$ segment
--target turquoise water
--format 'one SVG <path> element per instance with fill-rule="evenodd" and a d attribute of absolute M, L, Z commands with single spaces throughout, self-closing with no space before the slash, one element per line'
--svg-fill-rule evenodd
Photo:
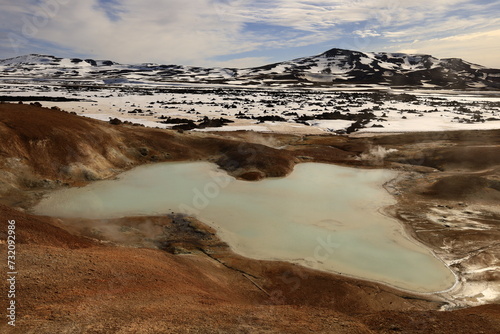
<path fill-rule="evenodd" d="M 320 270 L 337 272 L 365 279 L 380 281 L 400 288 L 421 292 L 434 292 L 450 288 L 456 282 L 453 273 L 425 247 L 410 240 L 405 236 L 398 222 L 379 213 L 380 208 L 396 203 L 381 185 L 396 175 L 388 170 L 366 170 L 314 163 L 298 164 L 290 175 L 284 178 L 268 179 L 256 182 L 247 182 L 234 179 L 208 162 L 191 163 L 164 163 L 142 166 L 120 175 L 118 179 L 95 182 L 85 187 L 57 191 L 41 201 L 34 209 L 35 213 L 60 217 L 105 218 L 144 215 L 159 215 L 174 212 L 182 212 L 194 216 L 218 230 L 221 238 L 228 243 L 235 252 L 251 258 L 290 261 Z"/>

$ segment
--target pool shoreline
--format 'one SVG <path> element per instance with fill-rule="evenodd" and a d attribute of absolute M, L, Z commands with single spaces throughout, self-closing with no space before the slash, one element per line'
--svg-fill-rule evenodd
<path fill-rule="evenodd" d="M 167 211 L 166 206 L 163 201 L 161 203 L 159 211 L 151 211 L 151 209 L 146 209 L 150 202 L 145 202 L 146 208 L 138 206 L 137 209 L 140 212 L 131 214 L 130 211 L 120 212 L 103 216 L 82 216 L 84 214 L 81 207 L 85 207 L 86 205 L 98 205 L 97 209 L 103 209 L 103 205 L 124 205 L 119 202 L 112 204 L 109 204 L 110 199 L 112 202 L 115 196 L 124 196 L 124 194 L 128 188 L 121 189 L 109 199 L 109 195 L 107 200 L 91 197 L 92 194 L 86 195 L 85 191 L 88 191 L 89 188 L 105 194 L 110 193 L 109 187 L 110 184 L 109 182 L 124 182 L 128 180 L 136 187 L 138 186 L 140 189 L 147 189 L 147 187 L 156 186 L 159 181 L 161 181 L 161 178 L 176 178 L 174 181 L 169 181 L 169 182 L 181 182 L 178 179 L 182 179 L 182 176 L 193 175 L 188 178 L 191 181 L 191 178 L 196 179 L 203 186 L 204 185 L 206 190 L 206 185 L 214 185 L 213 179 L 204 179 L 203 176 L 200 176 L 200 170 L 208 171 L 208 173 L 216 171 L 226 175 L 230 180 L 227 191 L 231 190 L 231 187 L 236 187 L 236 193 L 230 193 L 228 202 L 225 204 L 225 201 L 218 204 L 214 204 L 221 199 L 219 198 L 220 189 L 216 189 L 217 190 L 212 202 L 207 203 L 208 208 L 203 208 L 203 210 L 212 210 L 212 213 L 209 212 L 198 215 L 193 215 L 202 222 L 216 230 L 221 240 L 229 245 L 232 251 L 246 257 L 260 260 L 287 261 L 292 263 L 297 263 L 305 267 L 321 270 L 325 272 L 340 274 L 354 278 L 370 280 L 378 283 L 382 283 L 404 291 L 410 291 L 415 293 L 435 293 L 440 291 L 447 291 L 453 288 L 457 282 L 456 274 L 428 247 L 410 237 L 401 222 L 395 218 L 380 211 L 388 204 L 394 205 L 398 201 L 387 191 L 383 184 L 381 186 L 377 178 L 383 177 L 387 179 L 392 171 L 382 169 L 356 169 L 351 167 L 322 164 L 322 163 L 304 163 L 304 164 L 298 164 L 287 177 L 260 180 L 259 182 L 250 182 L 237 180 L 219 169 L 215 168 L 215 165 L 207 162 L 195 162 L 185 163 L 186 162 L 151 164 L 151 165 L 141 166 L 126 172 L 111 180 L 106 180 L 101 182 L 93 183 L 88 188 L 77 188 L 78 190 L 75 190 L 75 188 L 64 189 L 59 193 L 53 194 L 46 197 L 35 208 L 35 213 L 48 213 L 53 216 L 57 216 L 57 210 L 68 210 L 66 206 L 62 206 L 57 200 L 54 200 L 54 196 L 57 196 L 59 194 L 59 200 L 66 200 L 71 194 L 79 191 L 84 194 L 83 201 L 78 204 L 78 197 L 77 197 L 77 204 L 73 204 L 75 206 L 77 214 L 73 213 L 68 216 L 100 219 L 127 217 L 127 216 L 147 216 L 161 215 L 171 211 L 175 212 L 179 210 L 174 209 L 175 204 L 168 204 L 169 209 Z M 326 196 L 326 203 L 335 203 L 335 205 L 339 205 L 339 209 L 342 208 L 343 211 L 347 212 L 343 214 L 346 215 L 343 219 L 341 214 L 340 220 L 351 219 L 352 211 L 361 209 L 357 207 L 349 209 L 351 206 L 343 207 L 342 201 L 339 202 L 340 198 L 330 199 L 331 194 L 335 194 L 339 181 L 344 186 L 351 187 L 355 192 L 349 195 L 348 193 L 344 192 L 342 198 L 344 200 L 347 200 L 349 204 L 349 196 L 357 201 L 353 203 L 363 203 L 361 198 L 369 199 L 367 212 L 372 212 L 371 209 L 376 208 L 376 212 L 370 213 L 368 219 L 376 218 L 376 221 L 371 222 L 371 219 L 368 224 L 375 223 L 375 225 L 367 225 L 373 230 L 374 226 L 378 226 L 377 224 L 384 224 L 380 226 L 384 232 L 380 236 L 386 236 L 388 243 L 377 243 L 371 246 L 370 242 L 366 247 L 380 247 L 375 245 L 379 244 L 384 247 L 379 250 L 383 251 L 384 256 L 393 256 L 394 251 L 389 251 L 390 248 L 387 247 L 397 247 L 398 250 L 397 253 L 401 253 L 401 250 L 404 252 L 404 254 L 408 253 L 409 256 L 415 252 L 415 255 L 410 256 L 417 256 L 419 254 L 417 258 L 429 256 L 436 260 L 443 266 L 443 275 L 444 275 L 444 267 L 451 279 L 451 274 L 454 278 L 454 282 L 451 287 L 443 290 L 437 290 L 437 291 L 421 291 L 425 290 L 422 285 L 418 284 L 419 288 L 411 289 L 409 286 L 416 284 L 407 282 L 402 278 L 389 279 L 390 274 L 385 273 L 386 260 L 385 257 L 382 258 L 373 258 L 373 260 L 380 262 L 380 267 L 369 262 L 369 266 L 365 268 L 362 266 L 358 268 L 354 263 L 346 262 L 349 257 L 352 257 L 350 249 L 355 251 L 353 254 L 359 254 L 354 256 L 363 256 L 364 252 L 370 250 L 363 250 L 365 248 L 365 243 L 362 241 L 365 238 L 363 230 L 365 222 L 348 221 L 346 228 L 344 225 L 344 222 L 341 223 L 341 229 L 334 228 L 333 236 L 354 238 L 355 245 L 350 245 L 350 241 L 341 248 L 340 259 L 338 256 L 328 257 L 324 261 L 328 261 L 327 264 L 324 264 L 323 261 L 319 261 L 316 257 L 312 261 L 317 263 L 314 266 L 306 264 L 308 260 L 311 263 L 311 254 L 310 251 L 306 251 L 306 253 L 300 253 L 299 249 L 291 248 L 283 252 L 279 247 L 276 248 L 276 241 L 278 243 L 288 242 L 285 235 L 285 239 L 281 236 L 281 239 L 276 239 L 278 237 L 278 234 L 275 234 L 275 237 L 270 239 L 262 239 L 260 246 L 268 245 L 267 247 L 272 247 L 263 251 L 260 249 L 257 251 L 257 248 L 251 248 L 256 246 L 249 246 L 250 244 L 245 244 L 249 242 L 244 235 L 238 234 L 239 232 L 236 232 L 239 226 L 244 229 L 245 223 L 241 226 L 240 219 L 245 221 L 245 218 L 238 218 L 238 223 L 235 226 L 234 221 L 231 221 L 229 217 L 227 217 L 227 214 L 231 215 L 231 204 L 227 204 L 235 200 L 231 196 L 238 195 L 238 191 L 240 192 L 243 191 L 242 200 L 234 205 L 239 205 L 238 203 L 250 199 L 254 200 L 263 194 L 258 192 L 254 194 L 255 190 L 266 193 L 265 189 L 269 188 L 271 192 L 277 191 L 273 188 L 278 187 L 278 190 L 283 188 L 287 196 L 299 196 L 298 199 L 296 198 L 289 203 L 290 199 L 284 202 L 285 206 L 281 208 L 285 212 L 293 216 L 293 213 L 290 213 L 288 211 L 293 208 L 288 205 L 293 205 L 293 201 L 298 201 L 296 205 L 310 205 L 303 202 L 304 198 L 308 199 L 307 194 L 311 193 L 314 198 Z M 288 233 L 288 223 L 283 223 L 274 222 L 271 225 L 263 225 L 260 229 L 264 228 L 261 233 L 264 233 L 264 238 L 268 237 L 265 234 L 270 232 L 264 232 L 271 227 L 273 230 L 280 231 L 279 234 Z M 291 227 L 301 230 L 308 229 L 314 233 L 325 233 L 321 231 L 326 228 L 312 224 L 314 220 L 309 222 L 302 222 L 299 225 L 291 225 Z M 310 244 L 311 250 L 317 246 L 317 241 L 313 235 L 311 235 L 312 239 L 303 238 L 298 241 L 301 247 L 308 247 L 307 245 Z M 262 217 L 246 218 L 250 225 L 253 229 L 257 228 L 258 231 L 259 225 L 255 225 L 255 222 L 259 221 L 259 218 L 268 219 L 272 218 L 273 220 L 278 216 L 273 215 L 267 216 L 264 214 Z M 328 205 L 326 207 L 320 206 L 320 209 L 328 207 L 325 213 L 320 214 L 318 220 L 322 214 L 327 218 L 339 215 L 340 211 L 335 211 L 337 209 L 328 207 Z M 329 173 L 338 173 L 330 175 L 330 178 L 327 179 L 332 183 L 324 184 L 323 178 L 318 178 L 314 172 L 325 171 Z M 361 175 L 361 179 L 355 182 L 361 182 L 360 184 L 366 184 L 365 190 L 360 192 L 359 188 L 356 187 L 350 183 L 355 181 L 350 179 L 356 175 Z M 173 176 L 169 174 L 156 174 L 162 171 L 162 168 L 173 168 L 178 171 L 174 173 L 180 173 L 179 176 Z M 299 194 L 295 194 L 295 191 L 290 191 L 284 189 L 298 182 Z M 144 176 L 141 177 L 135 175 L 142 175 L 145 173 L 152 173 L 151 175 L 160 175 L 153 178 L 151 181 L 144 179 Z M 47 202 L 54 201 L 57 203 L 56 209 L 50 207 Z M 417 270 L 417 272 L 424 272 L 423 268 L 418 271 L 414 266 L 407 267 L 407 270 Z M 355 261 L 367 262 L 367 258 L 362 257 Z M 327 195 L 321 195 L 320 189 L 314 188 L 319 186 Z M 274 211 L 276 208 L 274 205 L 279 204 L 283 206 L 283 203 L 280 202 L 272 205 L 270 204 Z M 49 212 L 40 211 L 40 207 L 45 207 Z M 397 265 L 391 270 L 402 271 Z M 370 274 L 373 269 L 369 269 L 369 267 L 378 268 Z M 394 179 L 391 175 L 389 181 L 386 181 L 384 184 Z M 359 245 L 361 248 L 358 249 L 356 243 L 362 242 Z M 406 256 L 400 254 L 395 255 L 398 259 L 400 256 Z M 85 200 L 85 196 L 91 196 L 90 199 Z M 312 179 L 309 178 L 310 174 L 316 177 Z M 272 249 L 280 250 L 280 252 L 276 253 Z M 178 186 L 173 188 L 177 190 L 181 188 Z M 133 210 L 127 206 L 125 208 L 127 210 Z M 434 273 L 427 273 L 426 275 L 434 275 Z M 181 200 L 179 203 L 188 203 Z M 158 198 L 165 195 L 157 195 Z M 361 213 L 355 212 L 355 216 Z M 381 217 L 385 217 L 385 220 L 381 220 Z M 395 243 L 395 246 L 390 246 L 392 243 Z M 222 213 L 218 211 L 223 208 Z M 391 235 L 386 235 L 384 233 L 390 233 Z M 368 277 L 374 275 L 379 277 Z M 381 190 L 385 195 L 383 195 L 380 193 Z M 175 201 L 178 200 L 175 194 Z M 257 244 L 260 242 L 256 238 Z M 387 282 L 383 277 L 387 277 Z M 242 213 L 237 211 L 240 216 Z M 186 195 L 189 200 L 189 194 Z M 328 202 L 329 200 L 333 200 L 333 202 Z M 437 270 L 438 267 L 431 270 Z M 415 279 L 415 276 L 409 276 Z M 93 213 L 99 212 L 94 210 Z M 228 210 L 227 214 L 223 213 Z M 257 214 L 252 212 L 251 215 Z M 199 193 L 199 189 L 195 188 Z M 135 193 L 136 191 L 128 191 Z M 377 200 L 375 202 L 372 201 L 375 199 Z M 161 212 L 162 209 L 166 212 Z M 191 167 L 193 171 L 189 170 Z M 313 168 L 311 172 L 309 169 Z M 303 198 L 300 196 L 307 196 Z M 371 237 L 369 233 L 367 236 Z M 406 273 L 403 275 L 408 276 Z M 301 166 L 298 169 L 297 166 Z M 375 198 L 369 196 L 375 196 Z M 205 200 L 209 200 L 206 197 Z M 227 207 L 229 205 L 230 210 Z M 329 214 L 326 212 L 332 212 Z M 363 218 L 357 218 L 363 220 Z M 359 229 L 360 232 L 356 232 Z M 352 236 L 348 236 L 354 233 Z M 396 233 L 393 236 L 392 233 Z M 449 273 L 450 270 L 452 274 Z"/>

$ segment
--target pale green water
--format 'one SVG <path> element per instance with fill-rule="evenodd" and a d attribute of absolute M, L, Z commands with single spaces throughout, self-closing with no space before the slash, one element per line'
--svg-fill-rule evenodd
<path fill-rule="evenodd" d="M 394 203 L 394 199 L 383 189 L 382 184 L 395 176 L 392 172 L 384 170 L 364 170 L 324 164 L 310 163 L 297 165 L 292 174 L 285 178 L 264 180 L 257 182 L 239 181 L 218 170 L 213 164 L 201 163 L 163 163 L 139 167 L 121 175 L 117 180 L 101 181 L 82 188 L 67 189 L 55 192 L 45 199 L 34 209 L 35 213 L 63 217 L 110 218 L 138 215 L 157 215 L 175 212 L 184 212 L 196 216 L 201 220 L 218 229 L 221 237 L 238 253 L 252 258 L 284 260 L 300 263 L 313 268 L 341 273 L 367 279 L 381 281 L 397 287 L 422 292 L 432 292 L 448 289 L 454 284 L 455 278 L 451 271 L 424 247 L 409 240 L 404 236 L 398 222 L 379 213 L 380 208 Z"/>

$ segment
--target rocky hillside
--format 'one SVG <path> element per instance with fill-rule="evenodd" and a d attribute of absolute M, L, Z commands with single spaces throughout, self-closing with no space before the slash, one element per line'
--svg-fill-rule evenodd
<path fill-rule="evenodd" d="M 0 198 L 4 203 L 15 204 L 16 194 L 19 189 L 50 189 L 66 183 L 75 184 L 106 178 L 138 165 L 151 162 L 186 160 L 209 160 L 215 162 L 235 176 L 245 179 L 258 179 L 270 176 L 284 176 L 292 170 L 295 158 L 291 154 L 264 145 L 221 139 L 214 136 L 199 134 L 188 135 L 174 131 L 146 128 L 137 125 L 122 123 L 118 125 L 79 116 L 62 111 L 55 107 L 51 109 L 33 105 L 1 103 L 0 108 L 0 159 Z"/>

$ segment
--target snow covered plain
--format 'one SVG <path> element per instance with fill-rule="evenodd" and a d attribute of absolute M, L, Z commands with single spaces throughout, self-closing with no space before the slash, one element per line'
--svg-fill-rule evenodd
<path fill-rule="evenodd" d="M 225 120 L 222 127 L 211 125 L 193 131 L 224 131 L 247 130 L 271 132 L 321 133 L 353 133 L 463 130 L 500 129 L 500 92 L 478 91 L 428 90 L 423 89 L 413 90 L 394 89 L 386 86 L 341 86 L 329 88 L 243 87 L 231 85 L 197 84 L 143 84 L 145 82 L 104 84 L 96 81 L 82 80 L 37 80 L 18 78 L 0 78 L 0 101 L 22 99 L 27 103 L 37 101 L 48 107 L 57 106 L 64 110 L 106 121 L 112 117 L 152 127 L 169 128 L 181 125 L 190 120 L 199 124 L 204 118 Z"/>

